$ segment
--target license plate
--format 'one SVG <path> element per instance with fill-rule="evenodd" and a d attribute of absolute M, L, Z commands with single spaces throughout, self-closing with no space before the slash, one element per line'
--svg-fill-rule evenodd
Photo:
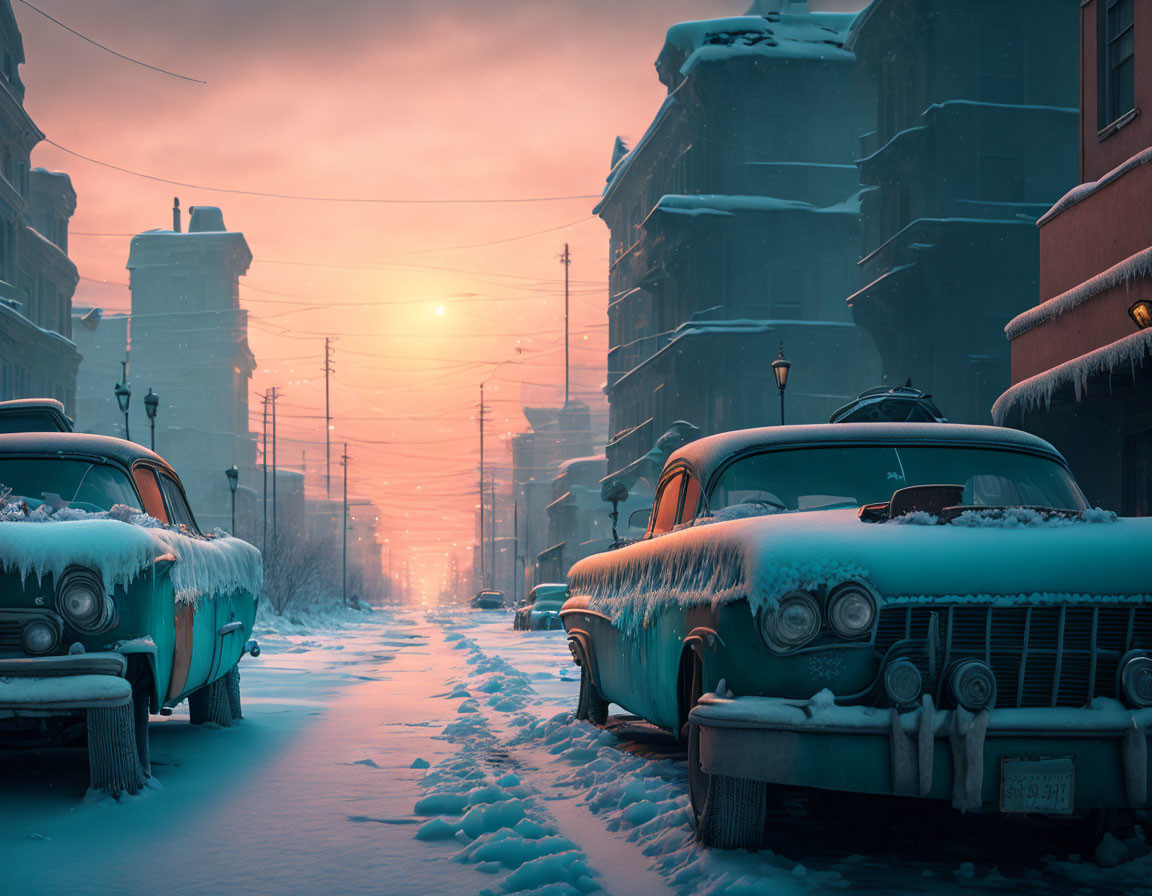
<path fill-rule="evenodd" d="M 1003 758 L 1001 765 L 1001 784 L 1000 811 L 1009 813 L 1070 814 L 1074 809 L 1074 761 L 1072 757 L 1059 758 L 1017 759 Z"/>

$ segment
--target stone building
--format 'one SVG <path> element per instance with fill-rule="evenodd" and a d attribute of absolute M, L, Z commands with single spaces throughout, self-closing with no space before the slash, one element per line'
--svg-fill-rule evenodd
<path fill-rule="evenodd" d="M 907 381 L 933 394 L 946 417 L 957 422 L 989 422 L 991 404 L 1009 383 L 1009 357 L 1002 330 L 1007 321 L 1035 302 L 1037 275 L 1036 219 L 1075 182 L 1077 0 L 876 0 L 860 14 L 845 45 L 856 54 L 861 75 L 875 85 L 878 100 L 875 120 L 861 139 L 860 180 L 871 188 L 862 200 L 863 231 L 862 288 L 849 299 L 855 320 L 872 334 L 881 356 L 884 376 L 891 385 Z"/>
<path fill-rule="evenodd" d="M 242 233 L 227 231 L 220 208 L 201 206 L 192 208 L 187 232 L 181 232 L 179 209 L 174 213 L 174 229 L 148 231 L 132 238 L 128 262 L 132 300 L 130 366 L 132 435 L 143 443 L 148 436 L 143 398 L 150 388 L 160 397 L 156 421 L 156 449 L 179 471 L 202 528 L 230 527 L 230 495 L 224 471 L 234 464 L 240 471 L 240 484 L 254 487 L 258 481 L 255 435 L 249 431 L 249 383 L 256 364 L 247 342 L 247 312 L 239 306 L 239 277 L 245 273 L 253 257 Z M 238 517 L 255 518 L 254 508 L 238 507 Z"/>
<path fill-rule="evenodd" d="M 1006 331 L 1011 345 L 1012 385 L 995 404 L 994 417 L 999 424 L 1023 428 L 1052 442 L 1065 454 L 1091 502 L 1130 515 L 1152 516 L 1152 222 L 1146 210 L 1152 191 L 1152 121 L 1139 110 L 1152 108 L 1152 6 L 1132 0 L 1087 0 L 1080 7 L 1081 40 L 1080 83 L 1083 107 L 1080 119 L 1080 185 L 1059 200 L 1039 221 L 1039 304 L 1010 321 Z"/>
<path fill-rule="evenodd" d="M 121 381 L 123 370 L 120 362 L 128 360 L 128 340 L 130 315 L 122 313 L 110 313 L 99 307 L 72 305 L 72 339 L 81 356 L 76 382 L 75 403 L 75 431 L 124 438 L 124 420 L 114 394 L 114 385 Z M 138 430 L 136 434 L 140 436 L 144 431 Z"/>
<path fill-rule="evenodd" d="M 762 0 L 745 15 L 672 26 L 655 65 L 668 94 L 650 126 L 631 151 L 618 138 L 604 195 L 595 211 L 610 228 L 608 394 L 612 437 L 606 448 L 608 472 L 615 473 L 636 462 L 678 420 L 694 424 L 703 434 L 777 422 L 779 407 L 770 366 L 781 342 L 794 367 L 787 398 L 791 422 L 822 422 L 841 403 L 878 381 L 879 366 L 869 335 L 854 325 L 843 299 L 853 290 L 860 235 L 856 151 L 858 134 L 870 115 L 871 95 L 858 85 L 853 54 L 843 47 L 853 15 L 812 13 L 805 2 Z"/>
<path fill-rule="evenodd" d="M 47 397 L 61 400 L 69 414 L 74 414 L 76 379 L 80 356 L 71 340 L 71 303 L 79 275 L 68 255 L 68 223 L 76 207 L 76 194 L 67 175 L 30 167 L 30 152 L 44 137 L 23 106 L 25 89 L 18 70 L 25 60 L 22 41 L 9 0 L 0 0 L 0 399 Z"/>

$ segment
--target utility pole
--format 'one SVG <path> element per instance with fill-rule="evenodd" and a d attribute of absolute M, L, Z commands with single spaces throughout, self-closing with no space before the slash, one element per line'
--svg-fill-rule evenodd
<path fill-rule="evenodd" d="M 484 393 L 484 385 L 482 381 L 480 388 L 479 433 L 480 465 L 479 488 L 480 508 L 479 527 L 480 586 L 481 590 L 487 588 L 487 581 L 485 573 L 484 554 L 485 524 L 485 516 L 484 507 L 485 503 L 484 484 L 484 418 L 485 414 Z"/>
<path fill-rule="evenodd" d="M 347 442 L 345 442 L 341 462 L 343 469 L 343 503 L 342 526 L 342 586 L 343 604 L 347 607 L 347 527 L 348 515 L 347 488 L 349 455 L 347 453 Z"/>
<path fill-rule="evenodd" d="M 491 570 L 492 582 L 494 589 L 497 583 L 496 572 L 496 538 L 497 534 L 496 521 L 496 493 L 495 470 L 491 473 L 490 493 L 491 499 L 491 505 L 490 544 Z"/>
<path fill-rule="evenodd" d="M 389 585 L 388 589 L 389 599 L 395 599 L 395 587 L 393 565 L 393 548 L 389 542 L 388 553 L 388 579 Z"/>
<path fill-rule="evenodd" d="M 274 545 L 278 545 L 279 532 L 277 522 L 277 459 L 276 412 L 277 388 L 272 386 L 271 392 L 272 426 L 272 528 Z"/>
<path fill-rule="evenodd" d="M 571 260 L 568 243 L 565 243 L 564 250 L 561 261 L 564 266 L 565 290 L 564 321 L 565 355 L 565 379 L 564 406 L 566 409 L 569 401 L 570 364 L 569 351 L 569 271 Z"/>
<path fill-rule="evenodd" d="M 326 499 L 331 500 L 330 487 L 330 445 L 331 419 L 329 397 L 329 377 L 333 370 L 330 361 L 330 347 L 331 337 L 325 337 L 325 361 L 324 365 L 325 381 L 325 443 L 326 447 L 325 464 L 326 492 Z"/>
<path fill-rule="evenodd" d="M 262 458 L 263 480 L 262 498 L 263 508 L 263 552 L 267 554 L 268 511 L 267 504 L 268 490 L 267 486 L 268 482 L 268 391 L 266 390 L 262 399 L 263 409 L 263 443 Z"/>
<path fill-rule="evenodd" d="M 514 533 L 513 574 L 513 604 L 518 603 L 519 593 L 519 545 L 518 522 L 518 500 L 514 494 L 513 498 L 514 520 Z"/>

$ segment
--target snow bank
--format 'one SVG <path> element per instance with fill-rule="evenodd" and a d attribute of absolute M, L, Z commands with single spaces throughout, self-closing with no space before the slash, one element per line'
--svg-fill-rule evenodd
<path fill-rule="evenodd" d="M 88 514 L 64 508 L 49 518 L 42 512 L 43 506 L 21 520 L 11 512 L 0 518 L 0 571 L 19 573 L 22 582 L 33 576 L 38 582 L 47 576 L 57 580 L 68 566 L 81 565 L 98 571 L 108 592 L 126 586 L 159 557 L 168 554 L 175 558 L 171 573 L 177 601 L 193 603 L 204 597 L 225 595 L 241 589 L 259 595 L 262 589 L 263 573 L 261 553 L 247 542 L 228 536 L 196 538 L 143 515 L 131 515 L 129 523 L 118 508 L 109 513 Z"/>
<path fill-rule="evenodd" d="M 645 625 L 669 607 L 719 606 L 746 598 L 754 612 L 772 609 L 786 592 L 855 580 L 870 583 L 887 601 L 903 598 L 960 600 L 972 595 L 1027 601 L 1035 594 L 1086 595 L 1093 599 L 1147 598 L 1152 586 L 1141 559 L 1152 540 L 1152 519 L 1119 519 L 1108 525 L 1073 524 L 995 528 L 987 525 L 959 526 L 876 525 L 860 522 L 855 510 L 825 510 L 736 520 L 682 530 L 579 561 L 569 573 L 570 594 L 589 598 L 589 608 L 608 615 L 618 627 L 630 632 Z"/>
<path fill-rule="evenodd" d="M 993 405 L 992 412 L 993 421 L 999 426 L 1006 426 L 1009 420 L 1035 408 L 1050 408 L 1053 395 L 1061 388 L 1071 383 L 1074 388 L 1075 401 L 1080 401 L 1087 392 L 1088 379 L 1093 375 L 1113 372 L 1126 366 L 1134 382 L 1137 367 L 1143 368 L 1145 361 L 1152 356 L 1152 329 L 1145 329 L 1017 383 L 1004 392 Z"/>

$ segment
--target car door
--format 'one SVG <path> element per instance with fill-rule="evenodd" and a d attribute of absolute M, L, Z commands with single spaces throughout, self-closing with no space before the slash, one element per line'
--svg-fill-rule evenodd
<path fill-rule="evenodd" d="M 667 627 L 663 617 L 667 614 L 667 610 L 658 614 L 653 624 L 633 628 L 628 634 L 615 626 L 606 623 L 599 627 L 604 634 L 596 645 L 596 657 L 602 696 L 647 719 L 656 721 L 659 702 L 658 694 L 663 677 L 659 669 L 662 655 L 667 652 L 660 643 L 660 632 Z M 686 474 L 682 467 L 666 472 L 659 484 L 646 538 L 653 538 L 673 530 L 678 513 Z"/>
<path fill-rule="evenodd" d="M 176 609 L 177 648 L 173 666 L 186 666 L 187 670 L 181 693 L 186 693 L 213 680 L 231 665 L 224 665 L 225 657 L 235 645 L 234 629 L 221 632 L 221 616 L 226 624 L 234 617 L 231 595 L 223 597 L 213 595 L 200 598 L 193 603 L 179 602 Z M 170 524 L 182 527 L 190 538 L 201 534 L 178 479 L 166 469 L 157 469 L 156 476 Z M 177 684 L 177 676 L 174 668 L 173 683 Z M 191 644 L 187 644 L 190 630 Z"/>

